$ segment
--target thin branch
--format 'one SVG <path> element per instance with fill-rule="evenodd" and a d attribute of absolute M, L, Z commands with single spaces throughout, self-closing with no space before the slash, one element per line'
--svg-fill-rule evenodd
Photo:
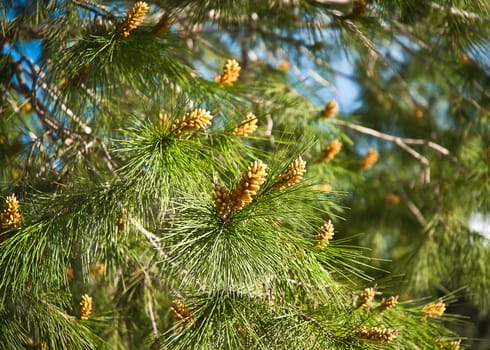
<path fill-rule="evenodd" d="M 346 127 L 364 134 L 370 135 L 377 138 L 383 139 L 390 142 L 401 142 L 408 145 L 409 144 L 426 146 L 432 149 L 445 156 L 451 156 L 450 151 L 446 148 L 432 141 L 421 139 L 407 138 L 396 136 L 391 135 L 366 127 L 355 124 L 350 123 L 337 119 L 332 119 L 328 121 L 333 124 Z"/>
<path fill-rule="evenodd" d="M 107 8 L 101 5 L 91 1 L 77 0 L 71 0 L 73 4 L 93 12 L 99 15 L 107 17 L 112 20 L 117 18 L 107 9 Z"/>
<path fill-rule="evenodd" d="M 475 13 L 464 10 L 461 10 L 457 8 L 448 6 L 444 7 L 434 2 L 430 2 L 430 6 L 434 9 L 435 9 L 450 13 L 451 15 L 459 17 L 462 17 L 466 19 L 477 20 L 479 21 L 490 22 L 490 17 L 486 16 L 485 17 Z"/>
<path fill-rule="evenodd" d="M 364 134 L 368 135 L 394 143 L 420 162 L 424 167 L 423 179 L 425 183 L 430 183 L 430 163 L 427 158 L 408 145 L 422 145 L 430 148 L 445 156 L 449 156 L 452 160 L 456 160 L 451 155 L 449 150 L 442 146 L 431 141 L 421 139 L 405 138 L 391 135 L 383 133 L 374 129 L 336 119 L 330 119 L 330 123 L 348 128 Z"/>
<path fill-rule="evenodd" d="M 134 225 L 139 232 L 141 232 L 150 243 L 158 252 L 162 257 L 166 258 L 167 254 L 164 252 L 162 247 L 160 243 L 160 239 L 153 233 L 149 231 L 145 228 L 135 219 L 131 217 L 129 217 L 130 222 Z"/>

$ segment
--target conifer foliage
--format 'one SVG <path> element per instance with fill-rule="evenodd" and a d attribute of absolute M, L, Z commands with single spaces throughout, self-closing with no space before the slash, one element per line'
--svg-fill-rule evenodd
<path fill-rule="evenodd" d="M 474 316 L 483 317 L 490 304 L 489 240 L 468 223 L 471 216 L 490 216 L 489 69 L 490 5 L 484 1 L 378 1 L 344 0 L 272 1 L 155 1 L 25 0 L 1 4 L 0 103 L 0 196 L 0 348 L 11 349 L 454 349 L 482 345 L 451 310 L 458 299 L 483 311 Z M 348 92 L 340 79 L 348 79 L 357 96 Z M 348 71 L 337 68 L 340 62 L 348 63 Z"/>

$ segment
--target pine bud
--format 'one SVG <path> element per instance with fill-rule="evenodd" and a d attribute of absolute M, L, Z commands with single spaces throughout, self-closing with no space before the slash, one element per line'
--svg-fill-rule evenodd
<path fill-rule="evenodd" d="M 289 164 L 285 172 L 280 175 L 278 180 L 275 185 L 281 190 L 291 187 L 295 185 L 301 181 L 305 172 L 306 163 L 300 156 L 294 160 L 291 164 Z"/>
<path fill-rule="evenodd" d="M 174 317 L 177 322 L 181 322 L 181 321 L 185 324 L 190 323 L 188 322 L 192 319 L 192 315 L 189 310 L 181 300 L 173 300 L 171 304 L 171 310 Z"/>
<path fill-rule="evenodd" d="M 356 309 L 368 307 L 371 305 L 374 299 L 375 295 L 375 288 L 370 287 L 372 288 L 367 288 L 363 291 L 357 295 L 356 303 L 355 305 Z"/>
<path fill-rule="evenodd" d="M 102 263 L 98 263 L 93 265 L 90 267 L 89 277 L 94 278 L 99 275 L 103 275 L 105 270 L 105 265 Z"/>
<path fill-rule="evenodd" d="M 460 349 L 461 339 L 453 341 L 445 341 L 441 339 L 437 339 L 436 341 L 440 349 L 445 350 L 458 350 Z"/>
<path fill-rule="evenodd" d="M 82 294 L 81 300 L 79 306 L 80 314 L 80 318 L 83 320 L 87 320 L 89 317 L 92 311 L 92 298 L 88 294 L 84 294 L 83 296 Z"/>
<path fill-rule="evenodd" d="M 260 186 L 264 183 L 267 174 L 265 170 L 267 166 L 260 160 L 255 160 L 249 167 L 247 171 L 242 174 L 242 177 L 231 194 L 231 210 L 238 210 L 242 209 L 245 205 L 251 203 L 253 199 L 252 198 L 257 192 L 260 188 Z"/>
<path fill-rule="evenodd" d="M 351 14 L 349 17 L 352 19 L 356 19 L 362 17 L 367 11 L 367 4 L 366 0 L 354 0 L 353 2 L 353 6 Z"/>
<path fill-rule="evenodd" d="M 241 68 L 239 64 L 236 60 L 232 59 L 228 59 L 225 64 L 223 70 L 223 74 L 219 75 L 215 78 L 215 82 L 222 83 L 222 84 L 231 85 L 235 82 L 237 81 Z"/>
<path fill-rule="evenodd" d="M 120 31 L 120 35 L 125 38 L 129 36 L 131 31 L 132 31 L 143 21 L 145 14 L 149 11 L 149 7 L 147 3 L 142 1 L 139 1 L 133 5 L 132 9 L 129 11 L 121 25 Z"/>
<path fill-rule="evenodd" d="M 21 224 L 22 220 L 19 210 L 19 203 L 14 193 L 12 195 L 6 198 L 5 204 L 3 210 L 0 214 L 0 227 L 5 230 L 18 228 Z"/>
<path fill-rule="evenodd" d="M 197 108 L 193 112 L 185 114 L 182 119 L 176 119 L 173 123 L 174 128 L 179 134 L 183 132 L 188 132 L 193 131 L 199 129 L 204 129 L 211 125 L 211 121 L 214 117 L 209 114 L 210 113 L 202 109 Z"/>
<path fill-rule="evenodd" d="M 68 282 L 72 282 L 74 278 L 74 272 L 72 267 L 68 266 L 67 268 L 66 266 L 66 277 L 68 281 Z"/>
<path fill-rule="evenodd" d="M 239 126 L 234 129 L 233 134 L 237 136 L 247 136 L 254 132 L 257 128 L 257 118 L 252 112 L 248 113 L 246 117 Z"/>
<path fill-rule="evenodd" d="M 329 241 L 333 238 L 334 234 L 334 227 L 330 219 L 328 222 L 321 226 L 318 232 L 315 237 L 316 242 L 315 246 L 318 248 L 322 249 L 326 247 L 329 243 Z"/>
<path fill-rule="evenodd" d="M 217 213 L 220 218 L 225 219 L 228 214 L 231 210 L 230 205 L 230 201 L 228 188 L 224 185 L 221 184 L 215 180 L 214 185 L 214 198 L 215 196 L 214 202 Z"/>
<path fill-rule="evenodd" d="M 400 196 L 397 195 L 393 193 L 388 193 L 385 197 L 386 202 L 387 202 L 392 205 L 397 205 L 399 204 L 401 200 Z"/>
<path fill-rule="evenodd" d="M 325 106 L 323 110 L 320 115 L 320 117 L 325 118 L 331 118 L 336 116 L 339 110 L 339 106 L 337 102 L 334 100 L 330 100 Z"/>
<path fill-rule="evenodd" d="M 342 147 L 342 143 L 337 139 L 336 139 L 331 142 L 323 149 L 322 154 L 322 161 L 327 162 L 328 162 L 334 158 L 340 151 Z"/>
<path fill-rule="evenodd" d="M 396 306 L 398 302 L 398 296 L 390 296 L 389 298 L 385 299 L 383 298 L 381 303 L 376 309 L 377 311 L 382 312 L 386 311 Z"/>
<path fill-rule="evenodd" d="M 393 340 L 397 337 L 398 331 L 381 327 L 362 327 L 356 332 L 357 337 L 361 339 L 380 343 L 384 343 L 389 342 Z"/>
<path fill-rule="evenodd" d="M 361 161 L 361 169 L 363 170 L 367 170 L 371 168 L 379 159 L 379 154 L 377 150 L 373 149 L 369 149 L 366 154 Z"/>
<path fill-rule="evenodd" d="M 446 308 L 444 303 L 441 298 L 437 303 L 431 303 L 426 305 L 422 308 L 422 312 L 425 314 L 425 318 L 436 318 L 442 316 L 444 313 Z"/>

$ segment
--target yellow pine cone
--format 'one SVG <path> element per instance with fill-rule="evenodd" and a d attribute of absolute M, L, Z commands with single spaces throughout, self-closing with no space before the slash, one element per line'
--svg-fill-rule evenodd
<path fill-rule="evenodd" d="M 14 229 L 19 227 L 22 222 L 22 218 L 19 211 L 19 203 L 14 193 L 12 195 L 6 198 L 5 204 L 3 210 L 0 214 L 0 224 L 1 229 Z"/>
<path fill-rule="evenodd" d="M 68 266 L 66 268 L 66 277 L 68 281 L 68 282 L 72 282 L 74 278 L 74 272 L 72 267 Z"/>
<path fill-rule="evenodd" d="M 211 125 L 211 120 L 214 118 L 206 110 L 198 108 L 190 113 L 185 114 L 182 119 L 176 119 L 173 123 L 174 128 L 178 133 L 187 132 L 193 131 L 199 129 L 204 129 Z"/>
<path fill-rule="evenodd" d="M 289 164 L 285 172 L 280 175 L 279 179 L 275 185 L 281 190 L 291 187 L 295 185 L 301 181 L 306 170 L 305 169 L 306 165 L 306 161 L 302 160 L 301 155 L 291 163 Z"/>
<path fill-rule="evenodd" d="M 144 17 L 148 11 L 149 7 L 147 3 L 142 1 L 139 1 L 133 5 L 132 9 L 129 11 L 121 25 L 120 31 L 120 35 L 125 38 L 129 36 L 131 31 L 132 31 L 143 21 Z"/>
<path fill-rule="evenodd" d="M 333 238 L 334 234 L 334 227 L 330 219 L 328 222 L 321 226 L 318 232 L 315 237 L 316 242 L 315 246 L 321 249 L 325 248 L 329 243 L 329 241 Z"/>
<path fill-rule="evenodd" d="M 460 349 L 461 339 L 453 341 L 446 341 L 439 339 L 435 340 L 438 344 L 440 349 L 445 350 L 458 350 Z"/>
<path fill-rule="evenodd" d="M 397 194 L 393 193 L 388 193 L 385 197 L 385 199 L 389 204 L 393 205 L 397 205 L 400 203 L 401 199 Z"/>
<path fill-rule="evenodd" d="M 267 174 L 265 170 L 267 166 L 260 160 L 255 160 L 249 167 L 247 171 L 242 174 L 242 177 L 231 194 L 231 210 L 238 210 L 242 209 L 245 205 L 251 203 L 253 199 L 252 198 L 257 192 L 265 181 Z"/>
<path fill-rule="evenodd" d="M 81 300 L 79 305 L 80 315 L 80 319 L 84 320 L 88 319 L 92 311 L 92 298 L 88 294 L 84 294 L 83 296 L 82 294 Z"/>
<path fill-rule="evenodd" d="M 238 80 L 239 74 L 241 68 L 239 64 L 236 60 L 232 59 L 228 59 L 225 63 L 223 70 L 223 74 L 219 75 L 215 78 L 215 82 L 222 83 L 222 84 L 231 85 Z"/>
<path fill-rule="evenodd" d="M 377 311 L 381 312 L 386 311 L 394 307 L 398 304 L 398 295 L 394 296 L 390 296 L 389 298 L 385 299 L 382 300 L 381 304 L 377 307 Z"/>
<path fill-rule="evenodd" d="M 426 318 L 436 318 L 442 316 L 444 313 L 446 308 L 444 303 L 441 298 L 439 301 L 435 303 L 431 303 L 426 305 L 422 308 L 422 312 L 424 313 Z"/>
<path fill-rule="evenodd" d="M 254 132 L 257 128 L 257 118 L 252 112 L 248 113 L 246 117 L 239 126 L 234 129 L 233 134 L 237 136 L 247 136 Z"/>
<path fill-rule="evenodd" d="M 367 288 L 363 291 L 357 295 L 356 304 L 356 309 L 365 307 L 369 307 L 372 303 L 374 299 L 375 295 L 375 288 L 370 287 L 372 288 Z"/>
<path fill-rule="evenodd" d="M 225 219 L 231 210 L 230 205 L 230 198 L 228 188 L 224 185 L 216 181 L 214 183 L 214 198 L 215 196 L 214 202 L 217 213 L 220 218 Z"/>
<path fill-rule="evenodd" d="M 362 327 L 356 332 L 357 337 L 361 339 L 375 342 L 384 343 L 389 342 L 393 340 L 397 337 L 398 331 L 381 327 Z"/>
<path fill-rule="evenodd" d="M 334 158 L 340 151 L 342 147 L 342 143 L 337 139 L 336 139 L 331 142 L 323 149 L 322 154 L 322 161 L 327 162 L 328 162 Z"/>
<path fill-rule="evenodd" d="M 105 265 L 102 263 L 98 263 L 91 266 L 90 267 L 89 277 L 94 278 L 99 275 L 103 275 L 105 270 Z"/>
<path fill-rule="evenodd" d="M 171 310 L 174 317 L 177 322 L 183 321 L 184 324 L 186 324 L 192 319 L 192 315 L 189 310 L 181 300 L 175 300 L 171 302 Z"/>
<path fill-rule="evenodd" d="M 323 110 L 320 115 L 323 118 L 331 118 L 336 116 L 339 110 L 339 106 L 337 102 L 334 100 L 330 100 L 325 106 Z"/>
<path fill-rule="evenodd" d="M 378 162 L 379 158 L 379 154 L 377 150 L 373 149 L 369 149 L 366 154 L 361 161 L 361 169 L 363 170 L 367 170 L 371 168 L 374 164 Z"/>

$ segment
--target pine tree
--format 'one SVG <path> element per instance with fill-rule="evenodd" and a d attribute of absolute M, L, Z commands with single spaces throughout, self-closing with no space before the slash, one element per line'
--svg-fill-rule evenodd
<path fill-rule="evenodd" d="M 487 316 L 490 305 L 489 241 L 469 224 L 470 218 L 490 215 L 490 112 L 489 105 L 490 4 L 483 0 L 461 1 L 314 0 L 302 1 L 155 1 L 30 0 L 5 2 L 1 5 L 0 106 L 1 211 L 0 216 L 0 349 L 454 349 L 486 346 L 461 318 L 452 312 L 472 307 L 478 310 L 467 314 L 473 323 Z"/>

